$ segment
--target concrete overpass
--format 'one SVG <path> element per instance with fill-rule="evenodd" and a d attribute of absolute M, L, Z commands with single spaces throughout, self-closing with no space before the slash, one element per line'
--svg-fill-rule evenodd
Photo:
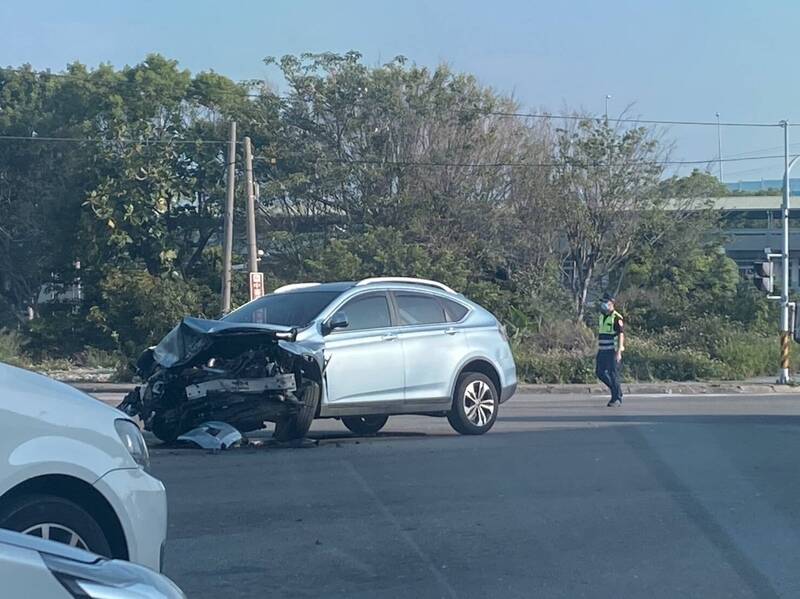
<path fill-rule="evenodd" d="M 743 274 L 749 274 L 753 262 L 764 260 L 764 248 L 769 247 L 779 253 L 782 243 L 782 233 L 781 212 L 782 196 L 730 196 L 718 198 L 710 198 L 703 203 L 723 212 L 724 217 L 725 247 L 727 255 L 737 262 Z M 800 197 L 793 199 L 798 207 L 790 210 L 790 287 L 795 290 L 800 289 Z"/>

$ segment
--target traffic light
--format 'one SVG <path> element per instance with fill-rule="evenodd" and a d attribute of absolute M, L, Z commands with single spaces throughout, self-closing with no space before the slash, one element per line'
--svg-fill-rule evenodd
<path fill-rule="evenodd" d="M 752 278 L 757 289 L 768 294 L 772 294 L 774 285 L 773 272 L 773 266 L 772 262 L 769 261 L 765 262 L 757 262 L 753 264 L 754 277 Z"/>

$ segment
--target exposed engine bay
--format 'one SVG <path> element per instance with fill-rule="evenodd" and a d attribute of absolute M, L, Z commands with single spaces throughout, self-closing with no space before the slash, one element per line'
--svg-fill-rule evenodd
<path fill-rule="evenodd" d="M 129 415 L 139 417 L 146 428 L 163 441 L 170 442 L 203 422 L 211 420 L 225 422 L 242 431 L 258 430 L 267 421 L 276 422 L 275 439 L 286 440 L 304 437 L 319 407 L 323 366 L 321 356 L 295 342 L 296 330 L 283 327 L 186 318 L 156 346 L 145 351 L 137 362 L 137 372 L 144 382 L 127 395 L 118 407 Z"/>

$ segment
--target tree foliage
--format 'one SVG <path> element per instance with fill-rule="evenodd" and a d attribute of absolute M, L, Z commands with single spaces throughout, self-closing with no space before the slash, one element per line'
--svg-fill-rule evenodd
<path fill-rule="evenodd" d="M 182 314 L 217 315 L 228 123 L 236 120 L 240 134 L 250 136 L 255 146 L 255 178 L 259 185 L 258 234 L 268 286 L 295 281 L 350 279 L 383 275 L 418 276 L 442 280 L 496 311 L 522 339 L 527 332 L 551 330 L 555 319 L 581 320 L 593 292 L 611 284 L 640 305 L 643 322 L 660 327 L 648 309 L 666 322 L 690 302 L 723 305 L 736 292 L 735 272 L 723 256 L 708 252 L 704 232 L 714 228 L 716 215 L 689 203 L 721 191 L 713 178 L 697 171 L 687 178 L 662 180 L 665 147 L 652 129 L 616 126 L 588 117 L 560 130 L 543 121 L 510 117 L 520 106 L 467 75 L 442 66 L 430 70 L 398 57 L 383 65 L 369 68 L 356 51 L 267 58 L 287 83 L 283 96 L 257 82 L 242 85 L 212 71 L 193 75 L 159 54 L 118 70 L 105 64 L 92 70 L 76 62 L 58 76 L 29 69 L 0 69 L 0 135 L 18 138 L 0 140 L 0 325 L 23 326 L 40 348 L 70 349 L 85 342 L 131 354 L 160 337 Z M 81 302 L 40 302 L 42 291 L 74 290 L 80 282 Z M 240 182 L 237 192 L 237 231 L 242 232 L 244 201 Z M 671 312 L 644 300 L 648 292 L 670 300 Z M 550 335 L 580 341 L 586 332 L 570 330 Z M 236 276 L 235 299 L 244 299 L 245 277 Z M 242 236 L 237 234 L 236 253 L 243 251 Z M 688 251 L 675 251 L 683 242 L 692 244 Z M 29 307 L 39 316 L 27 323 Z M 243 181 L 239 154 L 237 180 Z"/>

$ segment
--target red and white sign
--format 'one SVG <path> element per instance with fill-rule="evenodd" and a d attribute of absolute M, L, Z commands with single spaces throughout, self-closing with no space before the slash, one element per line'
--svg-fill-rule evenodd
<path fill-rule="evenodd" d="M 250 301 L 262 297 L 264 294 L 264 274 L 261 272 L 249 272 Z"/>

